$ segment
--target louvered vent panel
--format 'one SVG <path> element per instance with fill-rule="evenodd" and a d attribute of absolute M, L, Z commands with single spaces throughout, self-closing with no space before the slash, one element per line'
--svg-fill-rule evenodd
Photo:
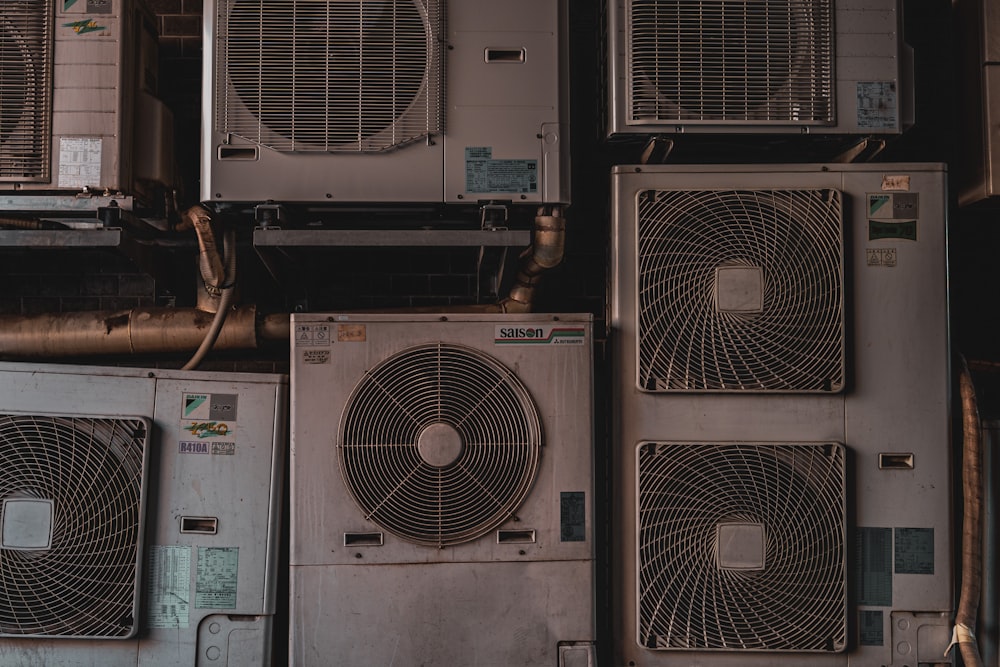
<path fill-rule="evenodd" d="M 632 123 L 667 121 L 780 124 L 826 124 L 834 122 L 833 85 L 833 0 L 630 0 L 628 4 L 628 70 L 629 112 Z"/>
<path fill-rule="evenodd" d="M 740 391 L 829 392 L 844 388 L 843 236 L 840 192 L 827 189 L 803 190 L 649 190 L 638 193 L 638 387 L 647 391 Z"/>
<path fill-rule="evenodd" d="M 49 179 L 51 119 L 51 18 L 53 14 L 51 0 L 6 0 L 0 12 L 0 181 L 39 181 Z"/>
<path fill-rule="evenodd" d="M 0 636 L 117 638 L 133 636 L 137 628 L 138 565 L 141 554 L 142 515 L 148 428 L 145 420 L 121 418 L 95 418 L 0 414 L 0 499 L 3 503 L 0 557 Z"/>
<path fill-rule="evenodd" d="M 514 516 L 530 490 L 538 471 L 541 448 L 541 424 L 534 403 L 520 380 L 494 358 L 476 349 L 442 343 L 410 347 L 376 365 L 357 385 L 345 409 L 338 451 L 345 483 L 367 518 L 407 541 L 439 548 L 475 540 Z"/>
<path fill-rule="evenodd" d="M 443 0 L 231 0 L 219 3 L 217 48 L 218 78 L 226 83 L 217 87 L 218 128 L 225 133 L 231 133 L 279 151 L 372 152 L 388 150 L 440 132 L 443 128 Z"/>
<path fill-rule="evenodd" d="M 638 643 L 650 649 L 746 650 L 836 652 L 846 646 L 846 516 L 845 452 L 841 444 L 701 443 L 644 443 L 638 447 Z"/>

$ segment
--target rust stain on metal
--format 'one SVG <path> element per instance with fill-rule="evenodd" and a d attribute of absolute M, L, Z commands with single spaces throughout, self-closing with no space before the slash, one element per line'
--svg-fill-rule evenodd
<path fill-rule="evenodd" d="M 110 335 L 115 329 L 122 328 L 128 328 L 130 318 L 129 313 L 121 313 L 109 317 L 104 320 L 106 334 Z"/>

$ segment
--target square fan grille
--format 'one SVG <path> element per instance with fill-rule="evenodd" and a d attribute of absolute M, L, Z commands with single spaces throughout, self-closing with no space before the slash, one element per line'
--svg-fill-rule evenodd
<path fill-rule="evenodd" d="M 629 0 L 627 4 L 627 81 L 629 117 L 633 123 L 674 121 L 701 122 L 830 124 L 834 121 L 833 62 L 834 55 L 833 0 L 756 0 L 752 2 L 726 0 Z"/>
<path fill-rule="evenodd" d="M 278 151 L 373 152 L 388 150 L 443 131 L 443 62 L 444 24 L 443 0 L 319 0 L 301 3 L 294 0 L 226 0 L 218 3 L 216 53 L 217 125 L 220 132 L 233 134 Z"/>
<path fill-rule="evenodd" d="M 654 392 L 835 392 L 843 389 L 845 360 L 842 193 L 829 189 L 769 190 L 644 190 L 637 194 L 637 314 L 637 383 L 640 390 Z"/>
<path fill-rule="evenodd" d="M 846 494 L 845 447 L 835 443 L 684 443 L 643 442 L 637 447 L 637 502 L 638 644 L 653 650 L 737 650 L 838 652 L 846 647 L 847 594 L 846 569 Z"/>
<path fill-rule="evenodd" d="M 48 180 L 50 155 L 52 66 L 51 59 L 51 17 L 53 13 L 51 0 L 8 0 L 0 13 L 0 181 Z"/>
<path fill-rule="evenodd" d="M 2 528 L 3 544 L 0 548 L 0 636 L 16 637 L 128 638 L 138 629 L 139 576 L 149 424 L 145 419 L 11 414 L 0 414 L 0 499 L 3 503 Z"/>

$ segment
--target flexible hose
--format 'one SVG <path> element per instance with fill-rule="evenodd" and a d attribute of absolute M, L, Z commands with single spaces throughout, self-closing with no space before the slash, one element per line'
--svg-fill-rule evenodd
<path fill-rule="evenodd" d="M 228 229 L 224 235 L 224 251 L 226 268 L 225 273 L 225 281 L 222 287 L 219 303 L 212 322 L 201 344 L 189 361 L 183 366 L 181 370 L 193 370 L 197 368 L 214 345 L 221 331 L 234 297 L 236 273 L 236 266 L 235 229 Z"/>
<path fill-rule="evenodd" d="M 963 459 L 962 474 L 963 494 L 962 573 L 961 589 L 953 634 L 952 647 L 957 643 L 964 664 L 968 667 L 984 667 L 975 634 L 981 588 L 982 566 L 982 433 L 975 388 L 967 363 L 963 357 L 960 378 L 960 391 L 963 421 Z"/>

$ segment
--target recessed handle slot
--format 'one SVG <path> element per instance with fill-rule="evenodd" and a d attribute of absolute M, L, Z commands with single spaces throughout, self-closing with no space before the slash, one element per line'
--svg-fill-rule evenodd
<path fill-rule="evenodd" d="M 526 59 L 526 52 L 524 48 L 515 49 L 503 48 L 485 48 L 485 61 L 488 63 L 524 63 Z"/>
<path fill-rule="evenodd" d="M 536 533 L 534 529 L 522 530 L 506 530 L 502 529 L 497 531 L 497 544 L 512 543 L 536 543 Z"/>
<path fill-rule="evenodd" d="M 348 533 L 344 533 L 344 547 L 361 546 L 384 546 L 383 533 L 379 532 L 352 532 Z"/>
<path fill-rule="evenodd" d="M 215 517 L 205 517 L 183 516 L 180 519 L 180 532 L 187 534 L 217 534 L 218 526 L 218 519 Z"/>
<path fill-rule="evenodd" d="M 218 148 L 218 156 L 220 160 L 258 160 L 258 153 L 256 147 L 239 147 L 227 145 L 220 145 Z"/>
<path fill-rule="evenodd" d="M 883 470 L 912 470 L 914 467 L 914 455 L 911 453 L 879 453 L 879 468 Z"/>

